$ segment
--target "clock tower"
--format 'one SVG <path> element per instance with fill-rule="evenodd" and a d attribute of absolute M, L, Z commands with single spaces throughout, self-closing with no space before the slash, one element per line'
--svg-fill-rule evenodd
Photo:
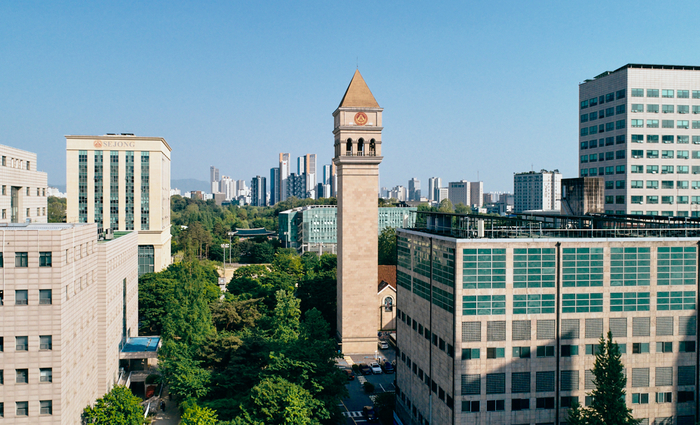
<path fill-rule="evenodd" d="M 338 107 L 333 114 L 334 120 L 334 163 L 337 167 L 338 233 L 337 298 L 337 330 L 343 353 L 348 354 L 373 353 L 377 347 L 377 331 L 378 327 L 376 295 L 378 284 L 378 192 L 379 180 L 378 167 L 382 160 L 381 151 L 382 109 L 378 104 L 361 75 L 357 69 Z"/>

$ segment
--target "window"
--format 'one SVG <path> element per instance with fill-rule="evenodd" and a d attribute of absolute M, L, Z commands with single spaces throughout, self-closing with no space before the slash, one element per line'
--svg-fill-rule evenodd
<path fill-rule="evenodd" d="M 580 159 L 580 162 L 583 163 L 587 163 L 588 161 L 588 155 L 582 155 Z"/>
<path fill-rule="evenodd" d="M 580 145 L 580 146 L 582 150 L 588 149 L 588 142 L 586 141 L 582 141 Z"/>
<path fill-rule="evenodd" d="M 676 152 L 676 157 L 679 159 L 689 159 L 689 151 L 685 150 L 680 150 Z"/>
<path fill-rule="evenodd" d="M 529 408 L 529 404 L 530 400 L 526 398 L 527 399 L 512 399 L 512 404 L 511 411 L 528 410 Z"/>
<path fill-rule="evenodd" d="M 15 304 L 18 305 L 27 305 L 28 303 L 28 291 L 26 290 L 16 290 L 15 293 Z"/>
<path fill-rule="evenodd" d="M 605 182 L 605 189 L 613 189 L 614 187 L 614 182 L 610 180 Z"/>
<path fill-rule="evenodd" d="M 610 108 L 606 108 L 605 112 L 605 116 L 607 117 L 614 116 L 615 112 L 615 108 L 611 107 Z"/>
<path fill-rule="evenodd" d="M 644 112 L 644 105 L 642 104 L 632 104 L 631 107 L 631 112 L 633 113 Z"/>
<path fill-rule="evenodd" d="M 659 353 L 670 353 L 673 351 L 672 348 L 673 345 L 672 342 L 656 342 L 656 352 Z"/>
<path fill-rule="evenodd" d="M 487 403 L 487 411 L 504 411 L 505 409 L 505 401 L 503 400 L 488 400 Z"/>
<path fill-rule="evenodd" d="M 649 343 L 633 343 L 632 346 L 633 346 L 632 353 L 635 354 L 640 354 L 649 353 Z"/>
<path fill-rule="evenodd" d="M 576 345 L 562 345 L 561 348 L 561 356 L 564 357 L 570 357 L 576 355 L 578 355 L 578 346 Z"/>
<path fill-rule="evenodd" d="M 680 144 L 689 144 L 689 136 L 683 136 L 679 135 L 678 137 L 677 135 L 677 143 Z"/>
<path fill-rule="evenodd" d="M 659 105 L 657 104 L 647 104 L 647 112 L 650 113 L 659 113 Z"/>
<path fill-rule="evenodd" d="M 662 91 L 662 97 L 665 98 L 673 98 L 674 96 L 674 90 L 664 89 Z"/>
<path fill-rule="evenodd" d="M 689 121 L 687 120 L 678 120 L 677 123 L 677 128 L 680 129 L 689 129 Z"/>
<path fill-rule="evenodd" d="M 480 357 L 480 349 L 478 348 L 464 348 L 466 349 L 462 349 L 462 359 L 464 360 L 479 359 Z"/>
<path fill-rule="evenodd" d="M 513 347 L 513 358 L 530 358 L 531 356 L 530 352 L 531 352 L 529 345 L 528 347 Z"/>
<path fill-rule="evenodd" d="M 667 113 L 674 113 L 674 105 L 662 105 L 662 113 L 666 114 Z"/>
<path fill-rule="evenodd" d="M 554 355 L 554 346 L 538 346 L 537 349 L 537 357 L 553 357 Z"/>
<path fill-rule="evenodd" d="M 19 401 L 21 402 L 16 402 L 16 416 L 28 416 L 29 413 L 28 408 L 28 402 L 26 401 Z"/>
<path fill-rule="evenodd" d="M 648 393 L 632 393 L 632 403 L 635 404 L 648 404 L 649 400 Z"/>
<path fill-rule="evenodd" d="M 673 189 L 674 187 L 674 181 L 662 181 L 661 184 L 661 188 L 664 189 Z"/>
<path fill-rule="evenodd" d="M 638 88 L 637 89 L 633 88 L 632 90 L 631 88 L 631 96 L 634 97 L 643 97 L 644 95 L 644 89 Z"/>
<path fill-rule="evenodd" d="M 650 196 L 652 195 L 648 196 L 647 197 L 646 203 L 649 204 L 658 204 L 658 196 Z"/>
<path fill-rule="evenodd" d="M 678 203 L 676 204 L 688 204 L 688 196 L 684 196 L 680 195 L 682 196 L 677 196 L 676 202 Z"/>
<path fill-rule="evenodd" d="M 647 135 L 647 143 L 659 143 L 659 136 L 657 135 Z"/>
<path fill-rule="evenodd" d="M 680 342 L 679 343 L 679 352 L 695 352 L 695 341 L 682 341 Z"/>
<path fill-rule="evenodd" d="M 643 173 L 643 166 L 641 165 L 631 165 L 631 173 Z"/>
<path fill-rule="evenodd" d="M 616 99 L 618 100 L 624 98 L 625 98 L 625 89 L 620 90 L 616 91 Z"/>
<path fill-rule="evenodd" d="M 498 315 L 505 314 L 505 295 L 481 295 L 477 296 L 463 296 L 463 315 Z"/>
<path fill-rule="evenodd" d="M 42 335 L 44 336 L 40 336 L 40 350 L 52 350 L 52 336 L 50 335 Z"/>
<path fill-rule="evenodd" d="M 536 408 L 539 409 L 554 409 L 554 397 L 544 397 L 542 398 L 537 398 L 536 401 Z"/>
<path fill-rule="evenodd" d="M 615 181 L 615 188 L 618 189 L 625 189 L 625 180 L 619 180 Z"/>
<path fill-rule="evenodd" d="M 585 101 L 581 101 L 581 109 L 589 108 L 588 107 L 588 100 L 583 100 Z"/>
<path fill-rule="evenodd" d="M 644 185 L 643 184 L 643 180 L 631 180 L 630 183 L 632 189 L 642 189 Z"/>
<path fill-rule="evenodd" d="M 40 382 L 52 382 L 52 369 L 50 368 L 41 368 L 40 371 Z"/>
<path fill-rule="evenodd" d="M 624 159 L 625 157 L 625 150 L 617 150 L 615 153 L 615 158 L 618 159 Z"/>
<path fill-rule="evenodd" d="M 28 267 L 28 253 L 26 252 L 16 252 L 15 255 L 15 267 Z"/>
<path fill-rule="evenodd" d="M 643 196 L 631 196 L 631 201 L 629 201 L 633 204 L 642 204 L 643 202 Z"/>
<path fill-rule="evenodd" d="M 662 165 L 661 169 L 661 173 L 664 174 L 673 174 L 674 172 L 674 166 L 672 165 Z"/>
<path fill-rule="evenodd" d="M 678 403 L 690 402 L 694 401 L 694 391 L 678 391 Z"/>
<path fill-rule="evenodd" d="M 487 350 L 487 359 L 504 358 L 505 356 L 505 348 L 495 347 L 488 347 Z"/>
<path fill-rule="evenodd" d="M 644 126 L 644 120 L 640 119 L 632 119 L 631 122 L 631 127 L 636 128 L 640 128 Z"/>
<path fill-rule="evenodd" d="M 46 289 L 44 290 L 39 290 L 39 304 L 49 305 L 52 304 L 52 290 L 50 289 Z"/>
<path fill-rule="evenodd" d="M 647 158 L 655 158 L 653 159 L 659 158 L 659 151 L 657 150 L 647 150 L 646 154 Z"/>
<path fill-rule="evenodd" d="M 686 180 L 679 180 L 681 181 L 677 181 L 677 188 L 680 189 L 688 189 L 689 187 L 688 181 Z"/>
<path fill-rule="evenodd" d="M 42 400 L 44 401 L 40 401 L 40 414 L 43 415 L 52 415 L 52 401 L 50 400 Z"/>
<path fill-rule="evenodd" d="M 689 98 L 689 90 L 677 90 L 676 94 L 677 96 L 677 98 Z"/>
<path fill-rule="evenodd" d="M 560 398 L 561 402 L 561 407 L 564 408 L 570 408 L 574 406 L 575 405 L 579 404 L 578 397 L 576 396 L 563 396 Z"/>
<path fill-rule="evenodd" d="M 671 403 L 672 401 L 672 393 L 670 392 L 657 392 L 656 395 L 656 402 L 659 403 Z"/>
<path fill-rule="evenodd" d="M 689 106 L 687 105 L 678 105 L 677 110 L 678 113 L 681 114 L 689 114 L 690 110 Z"/>
<path fill-rule="evenodd" d="M 21 384 L 27 384 L 28 382 L 28 369 L 16 369 L 16 383 Z"/>
<path fill-rule="evenodd" d="M 486 375 L 486 394 L 505 394 L 505 373 L 493 373 Z"/>
<path fill-rule="evenodd" d="M 608 93 L 607 95 L 606 93 L 605 100 L 606 102 L 610 102 L 615 100 L 614 93 Z"/>
<path fill-rule="evenodd" d="M 674 128 L 674 121 L 672 120 L 662 120 L 662 128 Z"/>
<path fill-rule="evenodd" d="M 587 344 L 585 347 L 585 354 L 588 355 L 597 355 L 599 351 L 599 345 L 597 344 Z"/>
<path fill-rule="evenodd" d="M 689 166 L 680 165 L 678 166 L 677 167 L 677 173 L 680 174 L 688 174 L 689 172 Z"/>
<path fill-rule="evenodd" d="M 646 124 L 647 128 L 658 128 L 659 126 L 659 120 L 647 120 Z M 642 127 L 642 125 L 637 125 L 636 127 Z M 642 120 L 636 120 L 639 121 L 644 121 Z M 632 126 L 635 127 L 634 125 Z"/>
<path fill-rule="evenodd" d="M 480 408 L 480 401 L 462 401 L 462 412 L 479 412 Z"/>
<path fill-rule="evenodd" d="M 592 106 L 596 106 L 598 103 L 598 98 L 596 97 L 593 98 L 589 100 L 589 104 L 592 108 Z"/>
<path fill-rule="evenodd" d="M 674 157 L 674 151 L 672 150 L 662 150 L 662 156 L 660 156 L 664 159 L 673 159 Z M 657 157 L 658 159 L 658 156 Z"/>
<path fill-rule="evenodd" d="M 39 256 L 40 262 L 40 267 L 52 267 L 52 253 L 50 252 L 40 252 L 40 258 Z"/>

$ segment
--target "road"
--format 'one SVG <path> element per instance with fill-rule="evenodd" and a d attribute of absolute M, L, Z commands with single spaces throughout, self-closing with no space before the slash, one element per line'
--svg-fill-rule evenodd
<path fill-rule="evenodd" d="M 341 408 L 347 418 L 347 424 L 362 424 L 367 422 L 362 416 L 362 410 L 363 406 L 372 405 L 371 395 L 366 394 L 362 388 L 362 384 L 365 380 L 371 383 L 375 386 L 375 391 L 374 395 L 384 392 L 395 392 L 394 382 L 395 373 L 387 374 L 383 373 L 379 375 L 370 375 L 366 376 L 358 375 L 355 380 L 348 382 L 347 386 L 350 396 L 342 401 Z M 368 363 L 374 361 L 374 354 L 366 356 L 351 356 L 354 363 Z M 390 361 L 395 360 L 395 351 L 392 349 L 378 351 L 378 355 Z M 340 362 L 347 364 L 348 362 Z"/>

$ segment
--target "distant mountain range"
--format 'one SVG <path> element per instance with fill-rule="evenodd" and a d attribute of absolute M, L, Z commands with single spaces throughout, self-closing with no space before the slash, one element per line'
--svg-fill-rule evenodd
<path fill-rule="evenodd" d="M 199 180 L 195 179 L 177 179 L 175 180 L 171 180 L 171 188 L 174 189 L 176 188 L 180 190 L 183 195 L 186 192 L 197 191 L 197 190 L 209 193 L 211 190 L 210 184 L 206 181 Z M 49 187 L 54 187 L 58 189 L 65 194 L 66 191 L 66 184 L 53 184 L 49 183 Z"/>

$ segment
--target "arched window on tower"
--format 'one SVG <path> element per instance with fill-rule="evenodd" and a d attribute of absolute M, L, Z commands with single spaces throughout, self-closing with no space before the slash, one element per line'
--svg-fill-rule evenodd
<path fill-rule="evenodd" d="M 372 156 L 376 156 L 376 146 L 375 139 L 371 139 L 369 145 L 369 155 Z"/>
<path fill-rule="evenodd" d="M 384 300 L 384 308 L 385 312 L 391 312 L 393 309 L 393 298 L 391 297 L 386 297 Z"/>
<path fill-rule="evenodd" d="M 365 139 L 361 138 L 358 140 L 357 151 L 357 156 L 364 156 L 364 140 Z"/>
<path fill-rule="evenodd" d="M 347 139 L 346 150 L 346 156 L 352 156 L 352 139 L 350 138 Z"/>

